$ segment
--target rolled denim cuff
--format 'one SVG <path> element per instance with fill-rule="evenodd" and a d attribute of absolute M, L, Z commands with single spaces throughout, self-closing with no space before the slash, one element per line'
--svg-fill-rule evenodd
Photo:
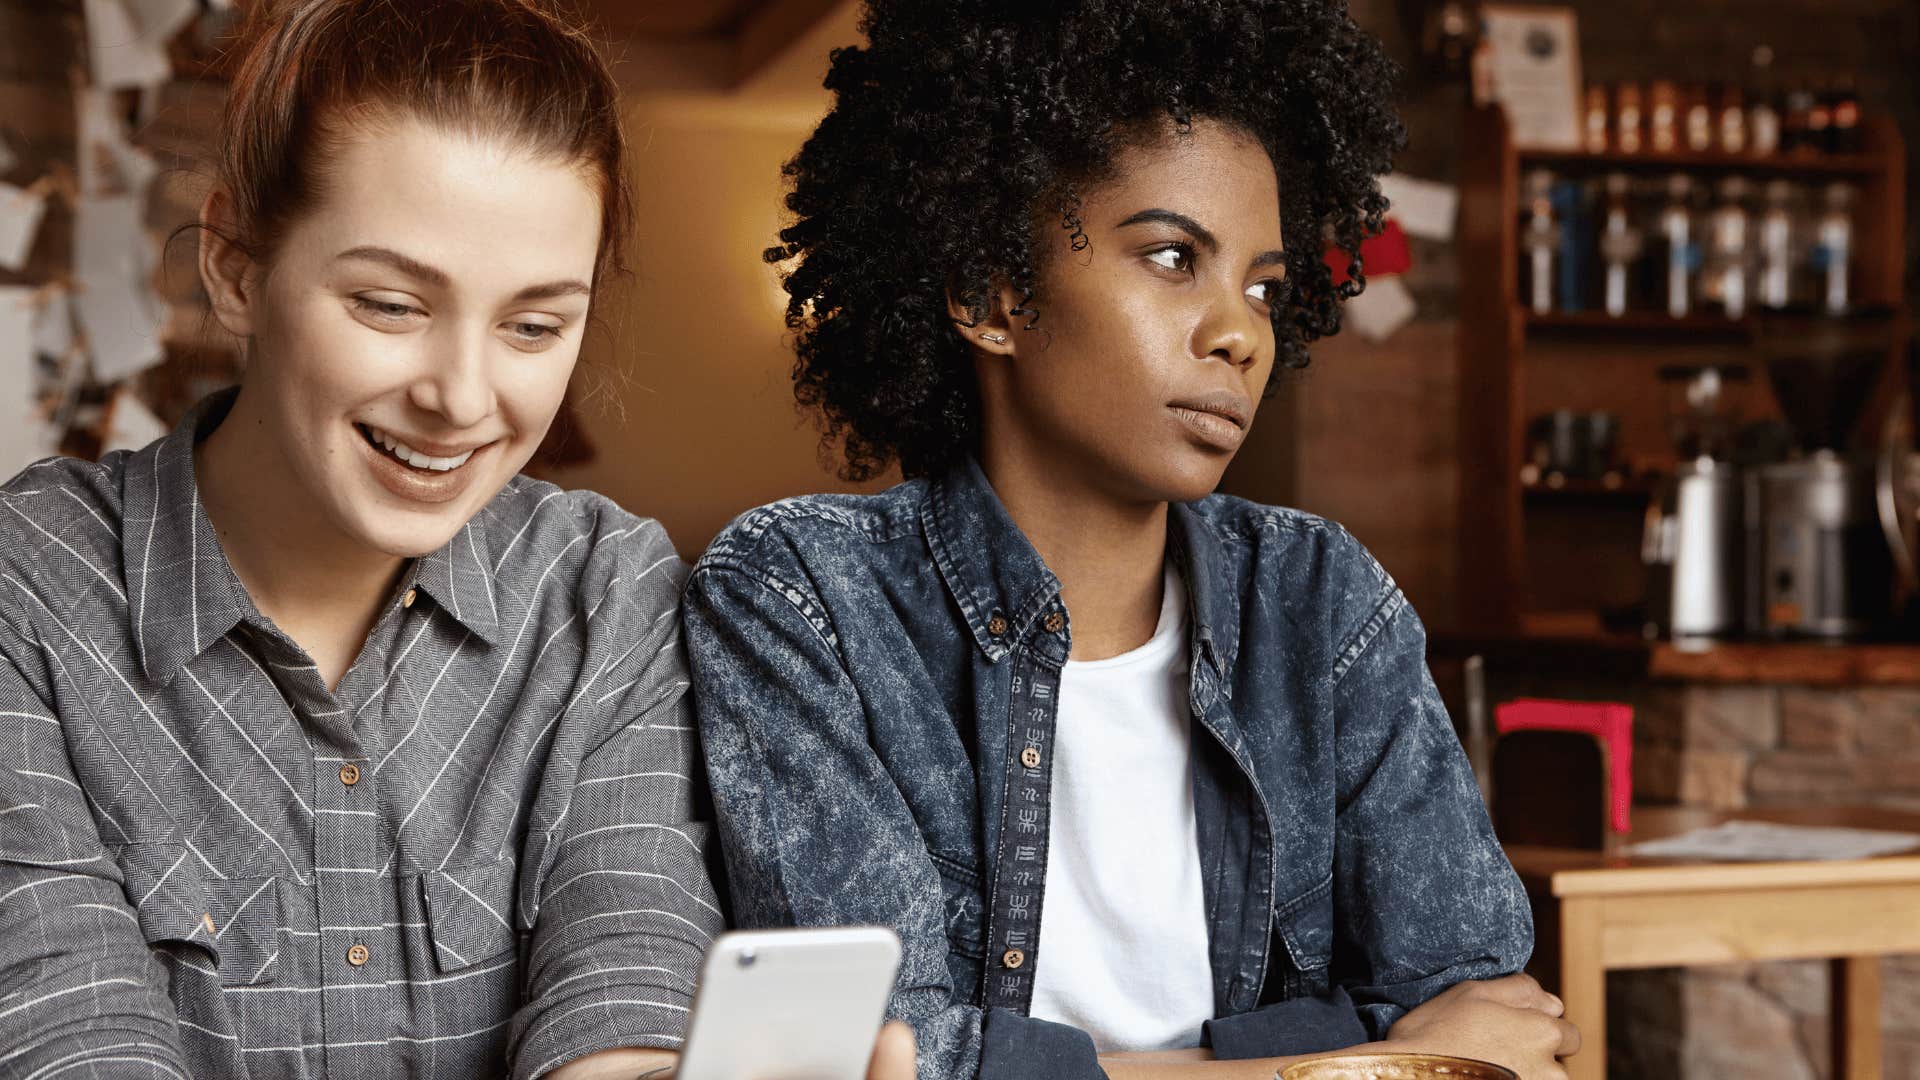
<path fill-rule="evenodd" d="M 1370 1041 L 1370 1032 L 1345 988 L 1335 988 L 1325 996 L 1282 1001 L 1250 1012 L 1208 1021 L 1203 1025 L 1204 1037 L 1218 1059 L 1248 1059 L 1318 1053 L 1346 1048 Z"/>
<path fill-rule="evenodd" d="M 979 1075 L 980 1080 L 1106 1080 L 1090 1035 L 1073 1026 L 1027 1017 L 1006 1009 L 990 1009 L 985 1015 L 982 1032 L 983 1041 Z"/>

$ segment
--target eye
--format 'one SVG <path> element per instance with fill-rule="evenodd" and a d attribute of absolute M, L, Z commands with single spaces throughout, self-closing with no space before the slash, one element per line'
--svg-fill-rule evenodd
<path fill-rule="evenodd" d="M 540 351 L 550 346 L 562 338 L 562 326 L 523 320 L 513 320 L 501 325 L 511 345 L 526 351 Z"/>
<path fill-rule="evenodd" d="M 1280 279 L 1264 279 L 1249 286 L 1246 290 L 1246 295 L 1252 299 L 1269 307 L 1276 306 L 1284 300 L 1286 293 L 1286 283 Z"/>
<path fill-rule="evenodd" d="M 1145 257 L 1156 265 L 1166 269 L 1181 273 L 1191 273 L 1194 262 L 1194 251 L 1189 245 L 1177 243 L 1163 246 L 1147 253 Z"/>
<path fill-rule="evenodd" d="M 422 310 L 409 304 L 365 296 L 354 296 L 351 301 L 356 309 L 373 317 L 375 321 L 386 323 L 398 323 L 406 321 L 411 315 L 425 315 Z"/>

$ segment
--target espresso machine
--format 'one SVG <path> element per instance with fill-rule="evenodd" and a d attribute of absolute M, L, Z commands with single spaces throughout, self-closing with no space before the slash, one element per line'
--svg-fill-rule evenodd
<path fill-rule="evenodd" d="M 1797 451 L 1786 460 L 1754 465 L 1744 470 L 1745 630 L 1756 637 L 1848 640 L 1884 632 L 1895 614 L 1897 561 L 1904 552 L 1882 506 L 1892 449 L 1883 441 L 1900 429 L 1898 405 L 1882 422 L 1883 444 L 1877 451 L 1862 447 L 1858 431 L 1904 328 L 1891 312 L 1865 312 L 1843 317 L 1767 316 L 1757 324 L 1756 342 L 1775 396 L 1794 435 Z"/>

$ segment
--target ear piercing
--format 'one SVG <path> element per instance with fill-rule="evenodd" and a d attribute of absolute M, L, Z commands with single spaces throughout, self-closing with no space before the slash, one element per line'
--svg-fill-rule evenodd
<path fill-rule="evenodd" d="M 980 336 L 982 340 L 997 344 L 1005 344 L 1007 340 L 1005 336 L 997 333 L 982 333 Z"/>

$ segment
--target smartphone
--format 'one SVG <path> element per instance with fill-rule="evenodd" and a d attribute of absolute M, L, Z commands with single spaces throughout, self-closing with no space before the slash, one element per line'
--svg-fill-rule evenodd
<path fill-rule="evenodd" d="M 716 939 L 704 962 L 675 1080 L 864 1080 L 900 960 L 900 943 L 893 931 L 876 926 L 731 932 Z"/>

